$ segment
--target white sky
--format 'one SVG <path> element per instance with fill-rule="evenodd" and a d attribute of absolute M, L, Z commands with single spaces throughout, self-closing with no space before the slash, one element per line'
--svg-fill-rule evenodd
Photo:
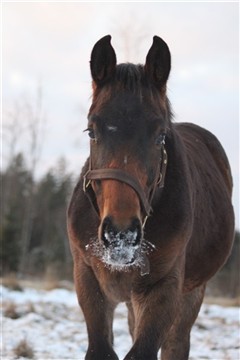
<path fill-rule="evenodd" d="M 239 4 L 235 2 L 129 2 L 12 2 L 2 1 L 2 73 L 3 131 L 10 120 L 9 112 L 16 110 L 16 102 L 21 103 L 21 99 L 35 99 L 37 87 L 40 83 L 43 93 L 43 106 L 46 117 L 44 128 L 44 140 L 41 144 L 41 157 L 36 171 L 40 176 L 50 167 L 55 165 L 59 157 L 64 156 L 69 164 L 69 170 L 79 173 L 84 160 L 88 153 L 88 138 L 82 131 L 87 127 L 86 115 L 90 105 L 91 83 L 89 68 L 90 52 L 96 41 L 106 34 L 112 34 L 112 42 L 119 62 L 126 61 L 144 63 L 146 55 L 152 43 L 153 35 L 161 36 L 169 45 L 172 55 L 172 70 L 168 86 L 168 93 L 175 115 L 175 121 L 183 121 L 192 122 L 205 127 L 216 135 L 224 146 L 231 163 L 235 185 L 234 194 L 234 203 L 239 229 L 239 156 L 239 122 L 238 83 L 239 77 L 238 68 Z M 30 142 L 26 132 L 19 132 L 15 148 L 29 150 Z M 3 136 L 3 162 L 7 159 L 10 151 Z"/>

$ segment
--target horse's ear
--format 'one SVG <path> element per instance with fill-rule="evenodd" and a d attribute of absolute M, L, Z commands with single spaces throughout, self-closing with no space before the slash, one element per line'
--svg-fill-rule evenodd
<path fill-rule="evenodd" d="M 91 71 L 92 78 L 97 86 L 102 86 L 113 74 L 115 70 L 116 64 L 116 55 L 114 50 L 110 42 L 112 36 L 108 35 L 99 40 L 94 46 L 91 55 L 90 67 Z"/>
<path fill-rule="evenodd" d="M 145 71 L 148 77 L 154 82 L 155 86 L 162 90 L 165 86 L 170 72 L 171 66 L 171 57 L 169 49 L 166 43 L 158 36 L 153 36 L 153 43 L 148 53 L 146 58 Z"/>

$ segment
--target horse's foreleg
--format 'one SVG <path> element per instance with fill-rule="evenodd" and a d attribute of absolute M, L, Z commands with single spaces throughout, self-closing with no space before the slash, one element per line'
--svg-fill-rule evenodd
<path fill-rule="evenodd" d="M 205 290 L 205 283 L 200 287 L 195 289 L 189 293 L 182 295 L 181 305 L 176 318 L 173 325 L 170 330 L 163 344 L 161 352 L 161 360 L 175 360 L 176 358 L 179 360 L 187 360 L 189 356 L 190 344 L 190 335 L 191 329 L 197 317 L 202 303 Z"/>
<path fill-rule="evenodd" d="M 157 360 L 157 354 L 159 349 L 163 342 L 166 335 L 173 323 L 177 312 L 180 287 L 180 279 L 174 276 L 169 276 L 169 278 L 164 279 L 151 288 L 148 293 L 134 293 L 132 299 L 135 318 L 134 343 L 132 348 L 126 356 L 124 360 Z"/>
<path fill-rule="evenodd" d="M 89 341 L 89 344 L 85 360 L 118 360 L 118 358 L 112 347 L 113 340 L 112 327 L 114 305 L 109 302 L 100 289 L 98 282 L 91 268 L 86 265 L 78 258 L 78 260 L 75 259 L 74 272 L 74 277 L 78 300 L 83 312 L 86 321 Z"/>

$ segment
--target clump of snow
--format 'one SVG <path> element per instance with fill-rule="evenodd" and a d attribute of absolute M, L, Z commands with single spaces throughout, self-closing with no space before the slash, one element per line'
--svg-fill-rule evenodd
<path fill-rule="evenodd" d="M 24 338 L 30 344 L 34 352 L 35 359 L 53 360 L 54 359 L 78 359 L 83 360 L 86 352 L 88 343 L 86 327 L 83 315 L 78 305 L 75 293 L 64 289 L 57 289 L 50 291 L 26 289 L 23 292 L 11 291 L 3 286 L 2 290 L 3 310 L 3 339 L 2 360 L 8 360 L 15 359 L 14 349 Z M 239 345 L 240 347 L 239 308 L 235 307 L 225 307 L 203 304 L 201 311 L 192 331 L 190 359 L 193 360 L 208 359 L 215 360 L 239 360 L 240 356 Z M 127 312 L 125 304 L 120 304 L 117 308 L 115 314 L 114 326 L 115 342 L 115 350 L 118 355 L 120 360 L 124 358 L 131 346 L 131 339 L 128 332 L 127 319 Z M 21 316 L 16 319 L 12 319 L 4 315 L 4 310 L 9 303 L 15 304 L 16 310 Z"/>
<path fill-rule="evenodd" d="M 85 249 L 92 252 L 92 254 L 100 259 L 110 270 L 115 271 L 127 271 L 131 268 L 136 267 L 140 268 L 142 276 L 149 273 L 149 264 L 148 260 L 147 255 L 155 249 L 155 246 L 149 242 L 143 239 L 141 242 L 136 244 L 135 242 L 137 238 L 137 232 L 128 231 L 124 233 L 124 239 L 122 233 L 112 234 L 108 232 L 105 232 L 104 235 L 109 244 L 108 246 L 104 246 L 104 244 L 100 241 L 95 239 L 91 240 L 90 244 L 86 245 Z"/>
<path fill-rule="evenodd" d="M 139 242 L 136 242 L 138 235 L 138 231 L 129 231 L 114 233 L 105 230 L 103 236 L 106 242 L 107 246 L 99 241 L 91 246 L 94 248 L 94 254 L 99 257 L 102 261 L 104 263 L 114 270 L 126 270 L 130 266 L 137 266 L 140 260 L 141 251 L 141 246 Z"/>

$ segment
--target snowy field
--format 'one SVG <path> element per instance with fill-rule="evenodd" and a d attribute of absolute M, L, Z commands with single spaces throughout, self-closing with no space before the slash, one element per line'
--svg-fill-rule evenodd
<path fill-rule="evenodd" d="M 87 345 L 87 334 L 83 316 L 78 306 L 75 293 L 64 289 L 57 289 L 48 291 L 26 288 L 23 292 L 9 290 L 3 286 L 2 290 L 3 324 L 2 359 L 7 360 L 18 358 L 14 350 L 21 341 L 25 340 L 30 345 L 34 355 L 34 359 L 40 360 L 61 359 L 74 359 L 83 360 Z M 225 307 L 203 304 L 199 317 L 192 331 L 192 343 L 190 356 L 191 360 L 209 359 L 214 360 L 240 360 L 240 346 L 239 307 Z M 116 309 L 114 326 L 115 342 L 115 348 L 120 360 L 124 358 L 131 346 L 131 340 L 127 329 L 126 310 L 125 305 L 121 305 Z"/>

